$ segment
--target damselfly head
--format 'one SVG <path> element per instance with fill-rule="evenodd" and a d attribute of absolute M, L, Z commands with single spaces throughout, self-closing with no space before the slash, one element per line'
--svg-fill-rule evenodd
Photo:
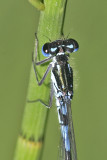
<path fill-rule="evenodd" d="M 57 40 L 49 43 L 45 43 L 42 48 L 42 53 L 45 57 L 49 57 L 50 55 L 54 55 L 55 56 L 59 53 L 65 53 L 65 52 L 69 53 L 76 52 L 78 50 L 79 46 L 76 40 L 72 39 L 68 39 L 64 40 Z"/>

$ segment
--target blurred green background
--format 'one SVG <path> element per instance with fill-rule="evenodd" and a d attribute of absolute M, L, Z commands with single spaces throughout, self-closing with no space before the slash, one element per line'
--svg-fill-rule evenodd
<path fill-rule="evenodd" d="M 80 46 L 78 53 L 71 55 L 71 65 L 73 65 L 74 73 L 74 97 L 72 105 L 75 132 L 77 149 L 78 156 L 78 160 L 96 160 L 107 159 L 107 105 L 107 72 L 106 74 L 107 66 L 107 48 L 106 50 L 107 42 L 107 1 L 103 0 L 101 1 L 93 0 L 89 1 L 85 0 L 78 1 L 68 0 L 64 28 L 64 32 L 65 36 L 70 33 L 70 36 L 78 41 Z M 39 19 L 39 12 L 29 4 L 27 0 L 20 1 L 22 0 L 13 1 L 15 0 L 5 1 L 1 0 L 0 3 L 0 160 L 12 160 L 14 153 L 18 134 L 20 130 L 25 104 L 31 64 L 31 56 L 34 46 L 34 34 L 37 30 Z M 57 160 L 57 155 L 59 139 L 59 126 L 58 124 L 56 108 L 54 106 L 50 111 L 46 134 L 45 147 L 42 160 Z"/>

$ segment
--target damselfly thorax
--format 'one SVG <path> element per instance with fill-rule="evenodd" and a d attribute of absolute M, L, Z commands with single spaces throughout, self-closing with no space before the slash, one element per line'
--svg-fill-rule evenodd
<path fill-rule="evenodd" d="M 73 93 L 73 73 L 72 69 L 69 64 L 68 61 L 68 56 L 66 54 L 62 53 L 61 52 L 59 56 L 59 54 L 54 57 L 52 70 L 51 71 L 51 78 L 53 85 L 55 93 L 58 99 L 59 98 L 60 98 L 66 95 L 68 95 L 70 99 L 72 99 Z"/>

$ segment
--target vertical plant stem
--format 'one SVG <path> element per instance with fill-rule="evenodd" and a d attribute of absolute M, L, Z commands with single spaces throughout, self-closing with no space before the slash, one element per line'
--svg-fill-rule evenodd
<path fill-rule="evenodd" d="M 26 100 L 26 103 L 24 115 L 21 129 L 21 133 L 18 139 L 15 155 L 14 160 L 38 160 L 40 157 L 43 146 L 43 141 L 45 132 L 47 116 L 48 116 L 48 109 L 45 107 L 39 102 L 33 103 L 28 103 Z M 66 0 L 45 0 L 44 2 L 45 6 L 45 10 L 41 11 L 40 18 L 37 35 L 39 44 L 38 49 L 38 60 L 40 60 L 44 59 L 44 58 L 41 53 L 41 49 L 44 43 L 49 41 L 49 39 L 54 40 L 61 38 L 61 32 L 63 22 Z M 43 85 L 38 87 L 35 76 L 34 71 L 32 65 L 31 70 L 29 84 L 28 91 L 27 100 L 34 100 L 41 99 L 46 103 L 50 102 L 49 101 L 50 88 L 49 83 L 50 85 L 50 79 L 49 74 L 44 83 Z M 46 65 L 38 66 L 37 69 L 38 74 L 40 79 L 41 79 L 48 65 L 49 64 Z M 35 53 L 35 48 L 34 51 Z"/>

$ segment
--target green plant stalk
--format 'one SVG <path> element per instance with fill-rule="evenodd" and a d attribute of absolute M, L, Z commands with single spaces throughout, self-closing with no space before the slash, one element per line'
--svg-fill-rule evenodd
<path fill-rule="evenodd" d="M 21 129 L 21 133 L 18 139 L 15 155 L 14 160 L 38 160 L 40 157 L 42 151 L 43 145 L 43 141 L 45 133 L 46 127 L 46 122 L 48 114 L 49 109 L 45 107 L 39 102 L 34 103 L 30 103 L 26 102 L 26 105 L 23 120 Z M 39 61 L 45 58 L 42 56 L 41 49 L 44 43 L 49 41 L 49 39 L 54 40 L 61 38 L 62 28 L 63 23 L 66 0 L 45 0 L 44 2 L 45 6 L 45 10 L 41 12 L 37 35 L 39 44 L 38 49 L 38 61 Z M 31 69 L 29 85 L 28 90 L 27 101 L 29 100 L 30 101 L 34 100 L 41 99 L 47 103 L 48 105 L 49 100 L 50 88 L 49 83 L 50 85 L 50 76 L 49 74 L 42 86 L 38 86 L 36 80 L 33 68 L 33 66 L 32 65 Z M 37 69 L 39 76 L 40 80 L 41 79 L 48 65 L 47 63 L 46 65 L 38 66 Z M 35 48 L 34 51 L 35 53 Z"/>

